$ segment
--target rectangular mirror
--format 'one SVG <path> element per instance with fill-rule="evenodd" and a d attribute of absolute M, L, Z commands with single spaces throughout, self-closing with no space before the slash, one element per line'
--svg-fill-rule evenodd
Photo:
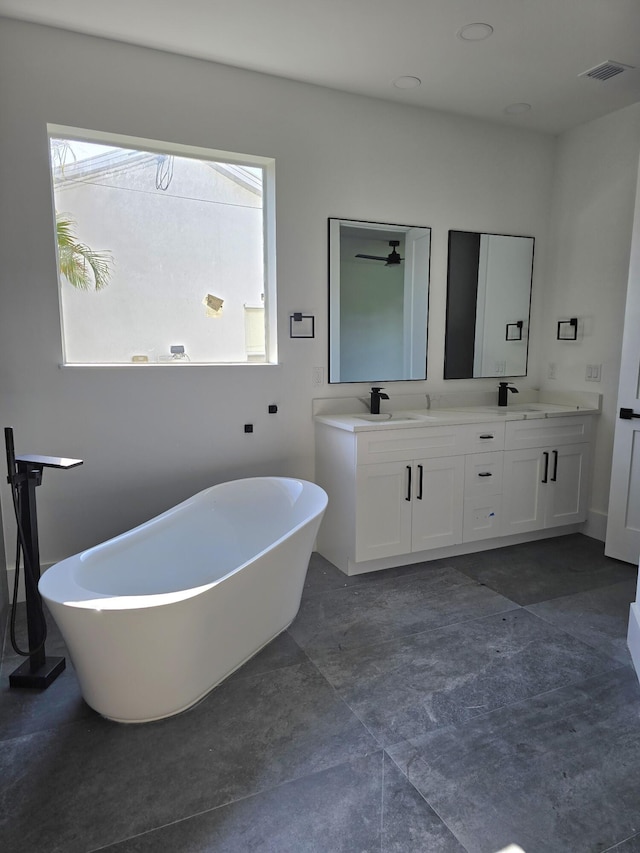
<path fill-rule="evenodd" d="M 330 218 L 329 223 L 329 383 L 366 382 L 382 382 L 426 379 L 428 294 L 429 286 L 431 228 Z"/>
<path fill-rule="evenodd" d="M 485 377 L 526 376 L 527 367 L 534 238 L 529 237 L 458 231 L 449 231 L 444 379 L 453 379 Z"/>

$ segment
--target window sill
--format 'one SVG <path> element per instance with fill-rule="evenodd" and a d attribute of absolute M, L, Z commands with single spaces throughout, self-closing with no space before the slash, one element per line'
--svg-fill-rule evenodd
<path fill-rule="evenodd" d="M 163 362 L 127 362 L 105 363 L 59 363 L 58 368 L 63 369 L 88 368 L 109 369 L 120 368 L 131 369 L 173 369 L 177 367 L 216 368 L 276 368 L 282 366 L 278 363 L 268 362 L 202 362 L 182 360 Z"/>

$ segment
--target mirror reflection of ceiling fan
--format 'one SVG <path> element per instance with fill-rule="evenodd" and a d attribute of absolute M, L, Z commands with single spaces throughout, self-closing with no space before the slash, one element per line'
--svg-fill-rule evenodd
<path fill-rule="evenodd" d="M 389 240 L 389 246 L 393 248 L 389 255 L 385 256 L 375 256 L 367 254 L 356 254 L 355 257 L 385 262 L 385 266 L 399 265 L 403 259 L 397 252 L 396 247 L 400 244 L 400 240 Z"/>

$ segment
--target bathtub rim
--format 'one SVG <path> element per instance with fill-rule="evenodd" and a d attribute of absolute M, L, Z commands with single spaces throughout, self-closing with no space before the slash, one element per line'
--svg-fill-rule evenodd
<path fill-rule="evenodd" d="M 311 481 L 293 477 L 265 476 L 243 478 L 219 483 L 201 490 L 178 504 L 120 534 L 53 564 L 41 576 L 38 586 L 43 599 L 61 606 L 96 612 L 105 611 L 132 611 L 167 606 L 204 594 L 275 548 L 323 513 L 327 506 L 328 496 L 324 489 Z M 213 581 L 197 586 L 170 592 L 149 593 L 125 595 L 98 592 L 83 586 L 74 579 L 73 568 L 91 553 L 127 538 L 133 537 L 136 533 L 176 514 L 204 494 L 231 484 L 269 481 L 301 484 L 302 489 L 316 494 L 319 502 L 306 517 L 252 556 Z"/>

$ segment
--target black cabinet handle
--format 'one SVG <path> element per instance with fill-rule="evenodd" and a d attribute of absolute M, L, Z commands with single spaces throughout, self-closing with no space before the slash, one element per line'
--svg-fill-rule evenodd
<path fill-rule="evenodd" d="M 549 452 L 543 452 L 544 460 L 544 472 L 542 480 L 542 483 L 547 483 L 548 481 L 549 456 Z"/>
<path fill-rule="evenodd" d="M 418 490 L 417 499 L 422 501 L 423 497 L 423 466 L 419 464 L 417 467 L 419 472 Z"/>
<path fill-rule="evenodd" d="M 554 449 L 553 453 L 554 457 L 554 464 L 553 473 L 550 479 L 551 482 L 557 482 L 558 458 L 558 451 Z"/>
<path fill-rule="evenodd" d="M 406 466 L 408 474 L 407 483 L 407 492 L 405 500 L 407 501 L 411 501 L 411 493 L 412 471 L 412 466 Z"/>
<path fill-rule="evenodd" d="M 493 434 L 482 434 L 478 437 L 482 440 L 486 440 L 495 438 Z"/>
<path fill-rule="evenodd" d="M 478 477 L 491 477 L 493 473 L 489 472 L 479 472 L 478 475 Z"/>
<path fill-rule="evenodd" d="M 636 413 L 630 408 L 621 408 L 618 416 L 622 419 L 640 418 L 640 413 Z"/>

